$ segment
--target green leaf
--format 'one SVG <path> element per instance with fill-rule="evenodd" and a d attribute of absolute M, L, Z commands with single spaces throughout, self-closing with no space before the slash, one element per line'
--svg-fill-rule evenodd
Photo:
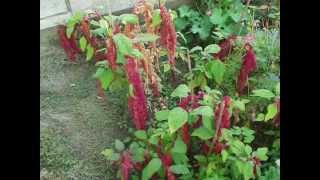
<path fill-rule="evenodd" d="M 280 95 L 280 82 L 278 83 L 277 84 L 275 88 L 276 95 Z"/>
<path fill-rule="evenodd" d="M 105 90 L 107 90 L 110 85 L 112 81 L 114 76 L 112 71 L 110 69 L 106 69 L 103 67 L 99 67 L 97 70 L 95 75 L 93 76 L 98 79 L 99 79 L 102 85 L 102 88 Z"/>
<path fill-rule="evenodd" d="M 192 53 L 196 51 L 202 51 L 202 47 L 200 46 L 196 46 L 194 47 L 188 52 Z"/>
<path fill-rule="evenodd" d="M 214 10 L 213 8 L 212 15 L 210 17 L 210 22 L 216 25 L 220 25 L 224 22 L 224 18 L 222 16 L 222 9 L 220 8 L 215 8 Z"/>
<path fill-rule="evenodd" d="M 120 158 L 120 154 L 118 153 L 114 153 L 110 156 L 109 160 L 112 161 L 118 161 Z"/>
<path fill-rule="evenodd" d="M 117 138 L 115 141 L 115 148 L 119 151 L 123 151 L 125 147 L 125 145 L 123 144 L 124 143 L 119 140 Z"/>
<path fill-rule="evenodd" d="M 87 44 L 87 41 L 85 37 L 83 36 L 82 36 L 79 41 L 81 51 L 84 52 L 86 48 Z"/>
<path fill-rule="evenodd" d="M 153 34 L 147 33 L 138 33 L 134 39 L 132 40 L 135 42 L 154 42 L 160 37 L 158 36 Z"/>
<path fill-rule="evenodd" d="M 207 163 L 207 157 L 203 155 L 195 155 L 194 158 L 195 159 L 200 163 L 203 164 Z"/>
<path fill-rule="evenodd" d="M 267 154 L 268 150 L 268 148 L 264 147 L 263 148 L 259 148 L 254 152 L 254 156 L 258 158 L 258 159 L 262 161 L 266 161 L 268 158 Z"/>
<path fill-rule="evenodd" d="M 211 117 L 209 116 L 203 116 L 202 118 L 202 122 L 204 127 L 210 130 L 213 130 L 213 124 L 214 120 L 212 116 Z"/>
<path fill-rule="evenodd" d="M 226 150 L 222 150 L 221 154 L 222 156 L 222 161 L 225 162 L 226 162 L 227 158 L 228 160 L 229 154 Z"/>
<path fill-rule="evenodd" d="M 193 110 L 192 110 L 190 114 L 193 115 L 199 115 L 204 116 L 213 117 L 214 113 L 211 107 L 207 106 L 201 106 L 197 108 Z"/>
<path fill-rule="evenodd" d="M 169 130 L 171 134 L 178 130 L 180 128 L 187 122 L 188 118 L 188 113 L 183 109 L 179 107 L 177 107 L 173 109 L 169 112 L 168 120 Z"/>
<path fill-rule="evenodd" d="M 188 162 L 188 156 L 187 158 L 186 154 L 178 153 L 172 153 L 172 156 L 175 164 L 184 164 Z"/>
<path fill-rule="evenodd" d="M 254 177 L 253 170 L 253 164 L 251 162 L 248 162 L 244 163 L 244 164 L 242 168 L 242 172 L 245 180 L 249 180 L 249 179 Z"/>
<path fill-rule="evenodd" d="M 171 94 L 171 97 L 178 97 L 182 98 L 183 97 L 187 97 L 189 92 L 190 92 L 190 90 L 187 85 L 183 84 L 179 85 Z"/>
<path fill-rule="evenodd" d="M 157 111 L 155 114 L 155 116 L 156 120 L 160 121 L 165 120 L 167 120 L 169 115 L 169 112 L 171 111 L 167 110 L 160 110 L 162 111 Z"/>
<path fill-rule="evenodd" d="M 198 128 L 192 132 L 194 133 L 191 134 L 191 136 L 195 136 L 198 137 L 203 140 L 207 140 L 213 137 L 214 137 L 214 131 L 212 130 L 210 130 L 204 127 L 199 127 L 201 128 Z"/>
<path fill-rule="evenodd" d="M 67 38 L 69 38 L 70 39 L 72 34 L 74 30 L 74 26 L 67 26 L 66 32 Z"/>
<path fill-rule="evenodd" d="M 175 174 L 189 174 L 190 172 L 186 165 L 182 165 L 182 164 L 180 165 L 173 165 L 170 167 L 171 171 Z"/>
<path fill-rule="evenodd" d="M 139 23 L 139 19 L 137 15 L 131 14 L 124 14 L 120 15 L 120 17 L 121 21 L 125 24 L 129 23 L 130 24 L 137 24 Z"/>
<path fill-rule="evenodd" d="M 257 116 L 256 121 L 264 121 L 265 117 L 266 116 L 262 113 L 259 113 Z"/>
<path fill-rule="evenodd" d="M 208 45 L 207 47 L 205 47 L 204 51 L 206 54 L 213 53 L 211 54 L 217 53 L 221 50 L 220 46 L 216 44 L 212 44 Z"/>
<path fill-rule="evenodd" d="M 115 35 L 114 34 L 113 39 L 116 45 L 117 51 L 117 62 L 123 64 L 124 62 L 124 56 L 126 55 L 130 55 L 133 50 L 133 44 L 130 38 L 121 33 L 119 33 Z"/>
<path fill-rule="evenodd" d="M 133 49 L 133 52 L 132 50 L 131 55 L 138 59 L 142 59 L 144 57 L 143 53 L 142 53 L 137 49 Z"/>
<path fill-rule="evenodd" d="M 146 140 L 147 139 L 147 135 L 145 131 L 143 130 L 138 130 L 136 131 L 135 131 L 134 135 L 139 139 Z"/>
<path fill-rule="evenodd" d="M 89 44 L 88 43 L 86 50 L 87 48 L 86 59 L 87 61 L 91 60 L 94 54 L 94 50 L 92 46 Z"/>
<path fill-rule="evenodd" d="M 188 17 L 192 14 L 189 12 L 193 10 L 191 9 L 190 8 L 190 7 L 186 5 L 184 5 L 178 8 L 179 16 L 182 17 Z"/>
<path fill-rule="evenodd" d="M 185 143 L 184 143 L 179 137 L 176 141 L 174 146 L 172 150 L 173 153 L 178 153 L 185 154 L 187 151 L 187 147 Z"/>
<path fill-rule="evenodd" d="M 225 71 L 225 67 L 224 63 L 223 63 L 219 60 L 214 60 L 208 63 L 208 67 L 209 73 L 213 76 L 215 81 L 219 84 L 221 84 L 222 83 Z"/>
<path fill-rule="evenodd" d="M 267 108 L 267 113 L 265 117 L 265 121 L 267 121 L 274 118 L 276 116 L 277 112 L 277 106 L 273 103 L 274 104 L 269 104 Z"/>
<path fill-rule="evenodd" d="M 251 91 L 253 92 L 253 95 L 250 96 L 253 96 L 260 97 L 268 99 L 270 99 L 276 96 L 269 90 L 265 89 L 257 89 L 259 90 L 255 90 Z"/>
<path fill-rule="evenodd" d="M 161 166 L 161 164 L 162 164 L 160 159 L 159 158 L 155 158 L 151 160 L 148 164 L 143 170 L 142 175 L 142 180 L 149 180 L 156 172 L 160 170 Z"/>
<path fill-rule="evenodd" d="M 245 103 L 242 102 L 244 101 L 237 100 L 233 102 L 233 106 L 241 111 L 245 111 Z"/>
<path fill-rule="evenodd" d="M 109 161 L 114 152 L 113 149 L 106 149 L 100 153 L 103 154 Z"/>
<path fill-rule="evenodd" d="M 149 138 L 149 143 L 153 144 L 154 145 L 158 145 L 159 140 L 159 136 L 154 136 L 154 135 Z"/>
<path fill-rule="evenodd" d="M 160 9 L 155 9 L 157 10 L 153 11 L 152 18 L 152 26 L 155 27 L 161 24 L 162 20 L 160 13 Z"/>
<path fill-rule="evenodd" d="M 170 65 L 167 63 L 162 64 L 164 65 L 164 72 L 168 72 L 170 69 Z"/>

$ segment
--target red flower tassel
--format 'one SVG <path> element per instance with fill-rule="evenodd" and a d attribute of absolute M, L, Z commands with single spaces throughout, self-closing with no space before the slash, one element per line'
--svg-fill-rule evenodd
<path fill-rule="evenodd" d="M 161 156 L 161 160 L 164 167 L 166 176 L 168 180 L 176 180 L 176 179 L 175 175 L 171 172 L 170 167 L 172 165 L 173 161 L 172 156 L 169 154 L 165 154 Z"/>
<path fill-rule="evenodd" d="M 240 73 L 238 77 L 237 88 L 239 94 L 243 94 L 243 92 L 245 88 L 247 85 L 248 77 L 253 71 L 257 69 L 256 58 L 256 56 L 251 45 L 250 44 L 246 44 L 245 47 L 247 50 L 247 52 L 244 58 L 241 70 L 240 69 Z"/>
<path fill-rule="evenodd" d="M 217 54 L 214 54 L 214 58 L 221 60 L 224 60 L 225 58 L 226 57 L 231 53 L 234 47 L 234 41 L 236 40 L 236 36 L 232 36 L 227 39 L 223 41 L 219 44 L 220 50 Z"/>
<path fill-rule="evenodd" d="M 106 43 L 107 43 L 107 53 L 105 55 L 106 58 L 109 63 L 110 66 L 112 70 L 116 70 L 117 65 L 116 60 L 117 57 L 116 46 L 112 39 L 110 38 L 109 38 Z"/>
<path fill-rule="evenodd" d="M 129 83 L 133 86 L 134 92 L 134 96 L 129 96 L 128 101 L 129 110 L 130 110 L 136 128 L 139 129 L 146 129 L 146 126 L 148 117 L 147 102 L 143 86 L 137 66 L 136 61 L 136 60 L 131 57 L 127 57 L 127 62 L 126 69 Z"/>
<path fill-rule="evenodd" d="M 131 158 L 131 154 L 128 152 L 124 152 L 122 156 L 121 163 L 121 168 L 122 176 L 124 180 L 129 180 L 129 174 L 131 169 L 133 169 L 132 159 Z"/>
<path fill-rule="evenodd" d="M 58 26 L 58 35 L 59 33 L 60 43 L 61 45 L 68 57 L 71 61 L 75 61 L 76 55 L 79 51 L 79 50 L 76 45 L 74 36 L 74 32 L 72 35 L 72 38 L 70 39 L 67 38 L 66 33 L 66 26 L 62 25 Z"/>
<path fill-rule="evenodd" d="M 176 44 L 177 40 L 176 39 L 176 32 L 175 27 L 172 21 L 171 15 L 170 14 L 167 10 L 165 6 L 161 5 L 160 6 L 160 14 L 162 19 L 162 23 L 160 33 L 160 42 L 163 47 L 167 49 L 169 58 L 169 63 L 173 66 L 175 66 L 175 62 Z"/>
<path fill-rule="evenodd" d="M 276 127 L 279 127 L 280 125 L 280 99 L 277 99 L 276 102 L 277 109 L 277 113 L 276 116 L 275 116 L 273 121 Z"/>

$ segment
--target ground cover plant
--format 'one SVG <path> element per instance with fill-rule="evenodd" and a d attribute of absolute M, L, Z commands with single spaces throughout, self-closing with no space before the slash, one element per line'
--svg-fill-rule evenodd
<path fill-rule="evenodd" d="M 228 0 L 218 1 L 198 1 L 194 6 L 182 6 L 176 11 L 167 9 L 163 1 L 155 4 L 145 1 L 139 1 L 131 13 L 119 15 L 102 15 L 97 12 L 77 13 L 68 20 L 67 24 L 57 27 L 62 46 L 70 60 L 75 63 L 80 59 L 76 56 L 85 56 L 86 61 L 98 67 L 94 76 L 97 81 L 98 93 L 102 100 L 108 101 L 104 91 L 117 91 L 125 88 L 127 92 L 126 100 L 134 127 L 130 129 L 131 136 L 123 140 L 116 139 L 113 147 L 106 148 L 101 154 L 119 168 L 116 177 L 126 180 L 131 179 L 203 179 L 207 180 L 222 179 L 280 179 L 280 67 L 278 14 L 276 5 L 272 2 L 265 4 L 253 4 L 249 1 L 243 2 L 239 0 L 232 1 Z M 268 12 L 260 12 L 266 8 Z M 255 13 L 259 14 L 257 19 Z"/>

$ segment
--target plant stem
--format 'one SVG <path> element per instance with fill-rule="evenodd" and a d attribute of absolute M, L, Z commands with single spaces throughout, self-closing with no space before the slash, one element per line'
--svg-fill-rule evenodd
<path fill-rule="evenodd" d="M 210 146 L 209 153 L 207 154 L 211 154 L 215 143 L 218 137 L 218 135 L 220 128 L 222 117 L 225 106 L 225 104 L 223 100 L 220 105 L 220 110 L 218 120 L 216 126 L 216 128 L 215 137 L 214 137 Z"/>

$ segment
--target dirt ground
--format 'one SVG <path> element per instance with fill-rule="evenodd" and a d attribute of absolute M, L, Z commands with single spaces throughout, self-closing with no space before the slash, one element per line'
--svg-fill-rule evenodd
<path fill-rule="evenodd" d="M 119 97 L 124 97 L 123 93 L 107 94 L 107 102 L 102 102 L 97 96 L 95 81 L 92 76 L 95 72 L 94 65 L 88 64 L 82 60 L 76 64 L 68 62 L 65 54 L 59 43 L 55 28 L 40 31 L 40 126 L 41 134 L 40 138 L 41 142 L 40 155 L 40 173 L 41 179 L 91 179 L 89 180 L 115 179 L 115 172 L 105 159 L 101 153 L 104 149 L 112 146 L 115 139 L 122 139 L 125 135 L 127 131 L 123 125 L 128 123 L 128 116 L 126 107 Z"/>

